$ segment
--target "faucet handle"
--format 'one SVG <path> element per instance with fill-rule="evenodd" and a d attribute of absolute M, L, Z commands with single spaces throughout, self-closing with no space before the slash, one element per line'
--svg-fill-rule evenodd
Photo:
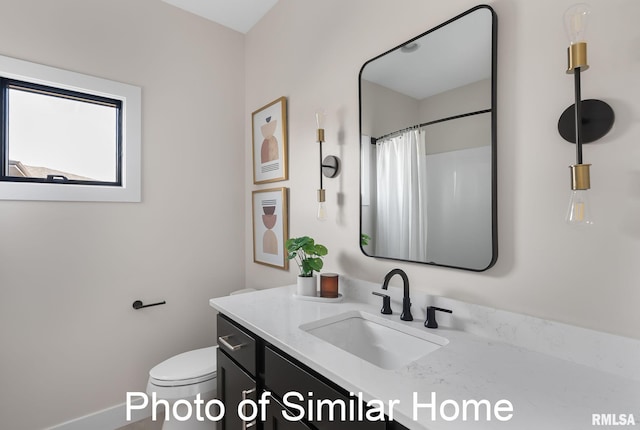
<path fill-rule="evenodd" d="M 392 314 L 392 311 L 390 305 L 390 296 L 380 293 L 376 291 L 373 291 L 372 294 L 375 295 L 379 296 L 383 298 L 383 306 L 380 312 L 383 314 Z"/>
<path fill-rule="evenodd" d="M 435 312 L 438 311 L 449 313 L 452 313 L 452 310 L 437 307 L 433 306 L 428 306 L 427 309 L 427 318 L 424 325 L 428 328 L 434 328 L 432 329 L 438 328 L 438 325 L 436 319 Z"/>

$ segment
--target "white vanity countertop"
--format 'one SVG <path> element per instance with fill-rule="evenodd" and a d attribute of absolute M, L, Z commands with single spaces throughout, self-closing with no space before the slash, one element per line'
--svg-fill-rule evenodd
<path fill-rule="evenodd" d="M 614 373 L 578 362 L 589 363 L 592 358 L 581 356 L 579 361 L 559 357 L 572 354 L 566 351 L 537 352 L 541 347 L 526 348 L 517 342 L 497 341 L 495 337 L 473 334 L 473 323 L 464 330 L 449 327 L 462 327 L 460 321 L 472 314 L 464 303 L 442 298 L 435 305 L 453 308 L 453 316 L 438 313 L 440 328 L 433 330 L 424 328 L 423 298 L 413 299 L 420 292 L 412 292 L 414 322 L 400 322 L 448 338 L 450 343 L 399 370 L 386 370 L 373 365 L 300 329 L 299 325 L 353 310 L 363 311 L 399 322 L 399 288 L 391 288 L 393 315 L 380 315 L 381 298 L 370 295 L 373 284 L 363 282 L 356 288 L 353 281 L 341 281 L 341 291 L 351 290 L 340 304 L 298 300 L 293 297 L 295 286 L 282 287 L 246 294 L 210 299 L 210 305 L 285 352 L 344 388 L 355 393 L 362 392 L 363 400 L 400 401 L 393 409 L 393 418 L 410 429 L 447 430 L 455 429 L 580 430 L 592 428 L 592 414 L 605 414 L 601 421 L 629 423 L 633 419 L 637 425 L 623 428 L 640 428 L 640 381 L 637 368 L 628 370 L 624 366 L 640 366 L 640 341 L 613 336 L 613 342 L 597 340 L 594 349 L 623 344 L 623 349 L 618 351 L 625 356 L 620 365 L 613 358 Z M 492 413 L 489 422 L 484 415 L 477 422 L 472 416 L 462 421 L 463 401 L 488 400 L 493 406 L 503 398 L 513 404 L 513 416 L 509 421 L 499 422 Z M 567 326 L 552 333 L 548 326 L 556 324 L 537 321 L 526 330 L 543 332 L 544 339 L 549 338 L 549 350 L 558 349 L 563 330 L 572 338 L 583 336 L 587 330 Z M 429 403 L 434 392 L 436 401 L 435 421 L 427 408 L 420 409 L 414 420 L 414 392 L 419 403 Z M 453 414 L 453 402 L 460 406 L 460 416 L 452 422 L 444 419 Z M 611 361 L 608 357 L 598 358 L 596 353 L 595 361 Z M 441 417 L 439 410 L 443 402 L 447 405 Z M 610 336 L 592 332 L 597 337 Z"/>

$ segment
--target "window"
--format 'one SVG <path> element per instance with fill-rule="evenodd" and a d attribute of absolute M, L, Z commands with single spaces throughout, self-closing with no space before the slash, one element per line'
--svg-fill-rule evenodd
<path fill-rule="evenodd" d="M 0 199 L 23 200 L 115 201 L 140 201 L 140 88 L 129 85 L 0 56 Z"/>
<path fill-rule="evenodd" d="M 6 124 L 2 141 L 5 150 L 0 153 L 4 158 L 0 164 L 0 180 L 41 182 L 82 183 L 98 185 L 121 185 L 121 165 L 119 158 L 121 147 L 120 125 L 122 101 L 19 81 L 0 78 L 5 118 L 2 123 Z"/>

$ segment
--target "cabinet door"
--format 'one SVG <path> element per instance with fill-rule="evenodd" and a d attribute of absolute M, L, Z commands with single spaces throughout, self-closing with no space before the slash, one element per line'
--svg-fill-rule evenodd
<path fill-rule="evenodd" d="M 408 428 L 395 421 L 394 421 L 387 423 L 387 430 L 409 430 Z"/>
<path fill-rule="evenodd" d="M 310 410 L 305 401 L 298 404 L 305 409 L 306 421 L 319 430 L 386 430 L 386 421 L 375 421 L 369 422 L 365 420 L 349 420 L 349 412 L 345 413 L 345 421 L 335 417 L 340 416 L 340 411 L 350 408 L 352 398 L 337 390 L 305 368 L 295 363 L 289 358 L 269 347 L 265 347 L 265 363 L 264 380 L 266 388 L 284 399 L 285 393 L 295 391 L 305 396 L 310 392 L 314 400 L 323 399 L 331 401 L 338 401 L 347 406 L 346 408 L 335 407 L 334 421 L 329 419 L 327 408 Z M 319 420 L 317 415 L 321 415 Z"/>
<path fill-rule="evenodd" d="M 297 421 L 290 421 L 284 418 L 283 414 L 284 408 L 276 399 L 272 398 L 269 406 L 267 410 L 267 419 L 263 425 L 263 430 L 311 430 L 304 423 Z"/>
<path fill-rule="evenodd" d="M 246 422 L 238 416 L 238 404 L 243 400 L 248 398 L 256 402 L 256 383 L 254 379 L 243 370 L 223 352 L 218 349 L 217 358 L 217 392 L 218 398 L 225 404 L 225 413 L 223 419 L 219 422 L 220 430 L 244 430 L 248 428 L 255 428 L 255 422 Z"/>

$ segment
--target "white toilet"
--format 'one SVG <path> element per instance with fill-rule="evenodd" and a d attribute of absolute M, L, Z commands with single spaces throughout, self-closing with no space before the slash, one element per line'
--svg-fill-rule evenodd
<path fill-rule="evenodd" d="M 162 430 L 211 430 L 216 428 L 215 423 L 208 420 L 198 421 L 198 416 L 194 402 L 198 393 L 204 404 L 216 397 L 217 387 L 216 371 L 217 361 L 216 354 L 218 346 L 204 348 L 183 353 L 170 358 L 150 369 L 147 393 L 150 397 L 150 405 L 153 392 L 158 401 L 163 400 L 167 401 L 169 408 L 166 412 L 168 420 L 164 421 Z M 166 414 L 158 410 L 156 421 L 164 420 Z M 175 417 L 183 418 L 191 415 L 191 420 L 181 421 Z M 205 417 L 204 405 L 201 410 L 201 417 Z M 213 407 L 212 414 L 217 413 L 217 407 Z M 175 405 L 177 400 L 181 400 L 179 404 Z"/>
<path fill-rule="evenodd" d="M 199 393 L 200 399 L 205 404 L 216 397 L 217 389 L 216 371 L 217 367 L 217 346 L 213 346 L 186 352 L 170 358 L 153 367 L 149 372 L 147 392 L 150 398 L 149 403 L 152 403 L 151 397 L 154 392 L 157 401 L 163 400 L 168 403 L 169 409 L 167 415 L 170 419 L 163 422 L 162 430 L 212 430 L 216 429 L 216 423 L 209 420 L 198 421 L 194 401 Z M 174 418 L 174 408 L 178 417 L 185 417 L 189 415 L 189 411 L 185 403 L 191 404 L 191 419 L 183 422 Z M 256 289 L 243 289 L 231 293 L 231 295 L 247 293 Z M 165 414 L 159 411 L 156 420 L 164 420 Z M 210 412 L 214 415 L 219 412 L 215 405 Z M 204 409 L 200 417 L 206 417 Z M 181 402 L 175 407 L 177 401 Z"/>

